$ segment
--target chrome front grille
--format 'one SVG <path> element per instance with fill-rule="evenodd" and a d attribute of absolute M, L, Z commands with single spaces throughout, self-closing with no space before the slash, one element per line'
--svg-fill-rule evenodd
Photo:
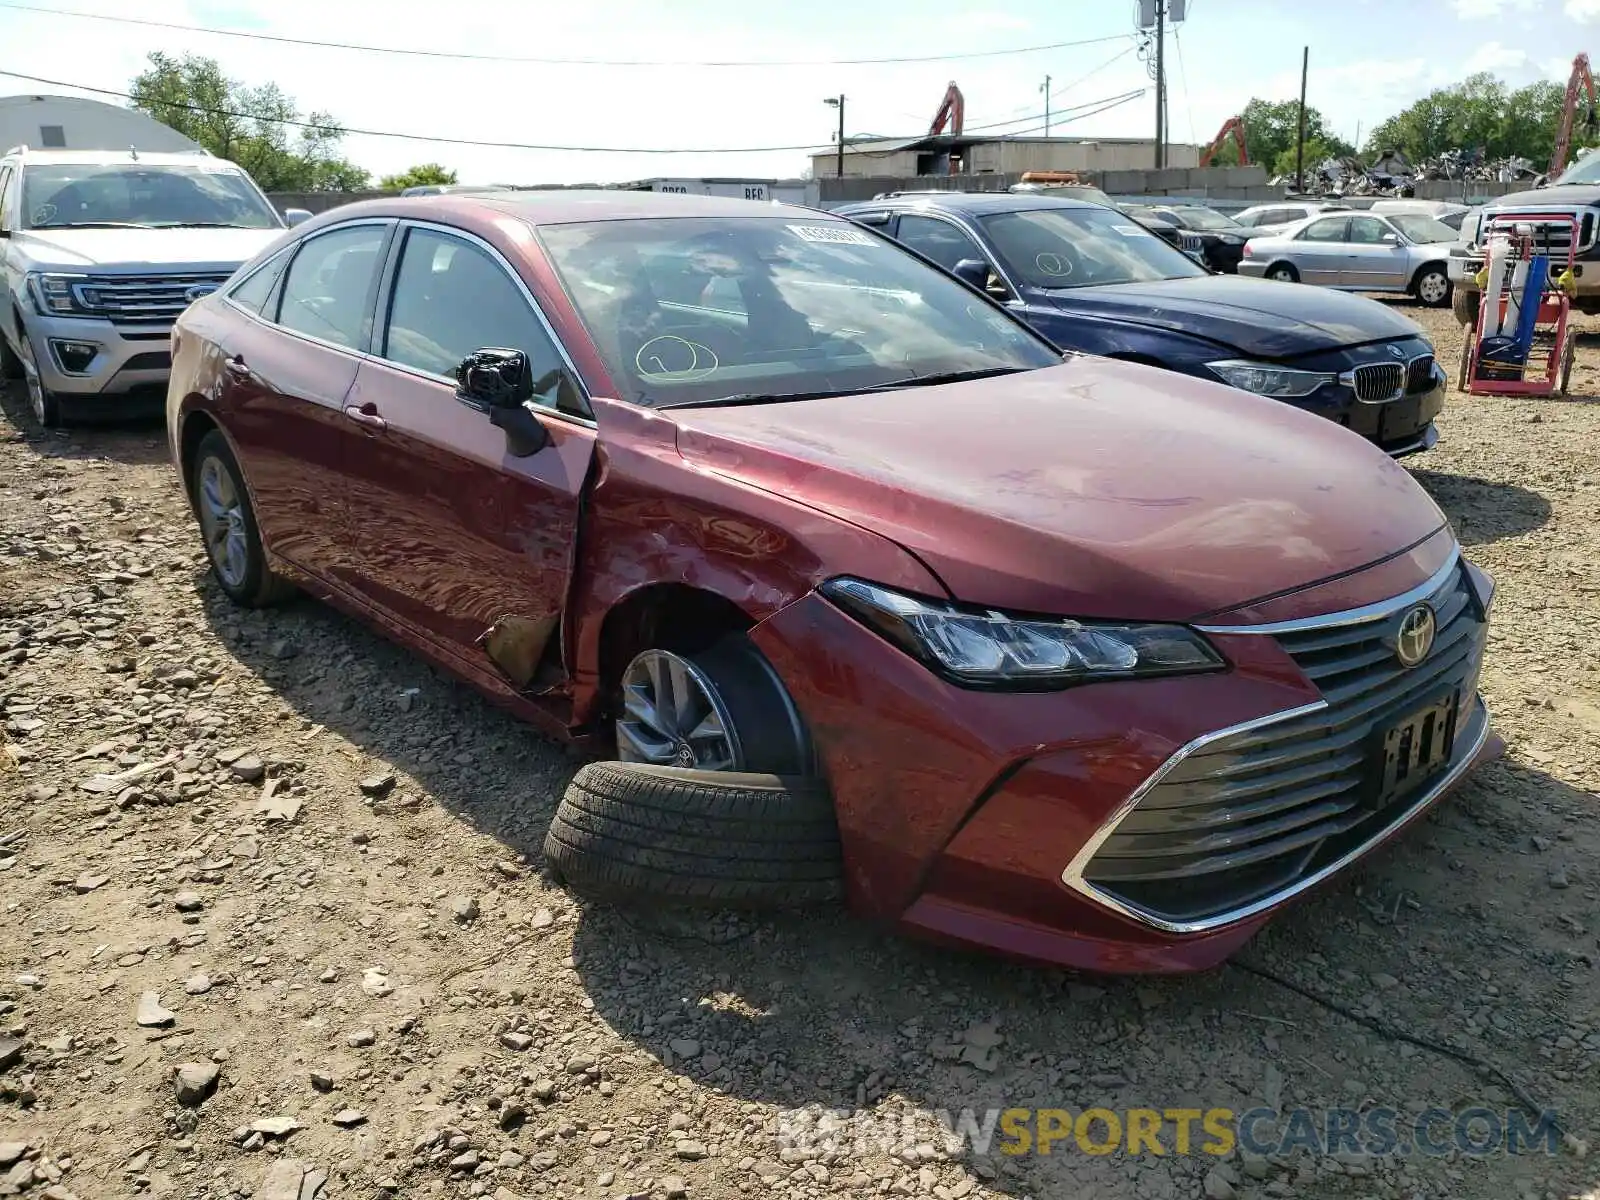
<path fill-rule="evenodd" d="M 1188 232 L 1180 232 L 1181 248 L 1185 253 L 1198 254 L 1202 252 L 1204 244 L 1200 235 Z"/>
<path fill-rule="evenodd" d="M 1566 260 L 1572 241 L 1574 228 L 1566 222 L 1519 218 L 1515 211 L 1486 213 L 1480 225 L 1479 242 L 1486 242 L 1488 235 L 1494 232 L 1514 233 L 1517 225 L 1526 224 L 1532 226 L 1534 251 L 1548 254 L 1555 260 Z M 1593 213 L 1578 210 L 1572 214 L 1579 224 L 1579 253 L 1587 252 L 1593 245 L 1595 238 L 1595 221 Z M 1549 216 L 1556 210 L 1540 210 Z"/>
<path fill-rule="evenodd" d="M 1399 623 L 1411 605 L 1369 620 L 1278 633 L 1278 642 L 1320 691 L 1324 705 L 1205 743 L 1158 775 L 1096 847 L 1081 871 L 1082 882 L 1112 901 L 1171 924 L 1217 922 L 1336 863 L 1400 819 L 1432 784 L 1430 779 L 1379 808 L 1378 751 L 1384 732 L 1425 706 L 1455 692 L 1456 725 L 1449 769 L 1469 755 L 1487 720 L 1475 698 L 1487 623 L 1459 561 L 1427 599 L 1436 616 L 1433 650 L 1413 669 L 1402 668 L 1392 646 Z"/>
<path fill-rule="evenodd" d="M 185 274 L 135 277 L 121 276 L 93 276 L 73 286 L 78 305 L 120 324 L 155 324 L 170 325 L 190 304 L 189 292 L 197 288 L 220 288 L 230 277 L 226 274 Z"/>
<path fill-rule="evenodd" d="M 1396 398 L 1402 391 L 1406 378 L 1406 368 L 1401 362 L 1381 362 L 1358 365 L 1349 372 L 1351 383 L 1358 400 L 1364 403 L 1382 403 Z"/>

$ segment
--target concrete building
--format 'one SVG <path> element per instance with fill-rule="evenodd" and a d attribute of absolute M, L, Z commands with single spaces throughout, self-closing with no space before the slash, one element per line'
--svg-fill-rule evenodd
<path fill-rule="evenodd" d="M 77 97 L 35 94 L 0 97 L 0 152 L 22 144 L 34 149 L 63 149 L 80 150 L 137 148 L 148 152 L 167 153 L 199 151 L 200 145 L 147 115 L 125 107 Z"/>
<path fill-rule="evenodd" d="M 808 185 L 806 180 L 786 180 L 719 177 L 715 178 L 653 178 L 615 185 L 617 189 L 718 196 L 746 199 L 775 201 L 803 205 L 808 203 Z"/>
<path fill-rule="evenodd" d="M 953 174 L 1014 174 L 1031 171 L 1103 172 L 1150 169 L 1154 155 L 1154 140 L 1139 138 L 998 137 L 977 135 L 942 135 L 912 139 L 847 141 L 844 152 L 844 177 L 911 177 Z M 1174 168 L 1197 167 L 1200 147 L 1171 142 L 1167 146 L 1167 166 Z M 818 179 L 838 175 L 837 148 L 812 153 L 812 172 Z"/>

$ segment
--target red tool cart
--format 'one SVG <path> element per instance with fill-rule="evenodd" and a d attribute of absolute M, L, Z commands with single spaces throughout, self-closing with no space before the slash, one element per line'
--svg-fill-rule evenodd
<path fill-rule="evenodd" d="M 1502 266 L 1506 276 L 1497 298 L 1491 301 L 1491 286 L 1482 287 L 1477 325 L 1466 332 L 1457 387 L 1468 394 L 1553 396 L 1566 394 L 1575 352 L 1569 321 L 1572 299 L 1564 284 L 1570 280 L 1579 241 L 1579 219 L 1569 213 L 1519 212 L 1485 224 L 1480 238 L 1487 247 L 1490 234 L 1505 233 L 1511 237 L 1512 253 Z M 1548 259 L 1532 322 L 1531 341 L 1512 357 L 1498 356 L 1492 343 L 1515 339 L 1487 337 L 1484 331 L 1498 327 L 1505 318 L 1511 297 L 1509 281 L 1517 263 L 1532 262 L 1540 254 Z M 1485 270 L 1493 270 L 1487 255 Z"/>

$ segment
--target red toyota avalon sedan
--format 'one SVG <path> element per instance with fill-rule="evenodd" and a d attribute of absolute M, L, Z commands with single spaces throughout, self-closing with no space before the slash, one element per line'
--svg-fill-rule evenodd
<path fill-rule="evenodd" d="M 986 297 L 870 231 L 804 208 L 695 197 L 576 191 L 380 200 L 338 208 L 302 225 L 185 313 L 173 331 L 170 442 L 221 588 L 239 604 L 265 604 L 296 586 L 373 624 L 552 734 L 583 739 L 624 762 L 820 778 L 835 809 L 845 890 L 855 911 L 925 936 L 1052 963 L 1109 971 L 1183 971 L 1218 964 L 1284 905 L 1411 824 L 1496 745 L 1477 686 L 1493 583 L 1463 557 L 1442 512 L 1404 470 L 1353 433 L 1276 401 L 1139 365 L 1058 353 Z"/>

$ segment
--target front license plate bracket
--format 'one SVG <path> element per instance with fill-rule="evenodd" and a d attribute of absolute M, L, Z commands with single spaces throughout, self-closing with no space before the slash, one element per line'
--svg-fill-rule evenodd
<path fill-rule="evenodd" d="M 1378 734 L 1373 756 L 1373 805 L 1380 809 L 1420 787 L 1448 765 L 1454 743 L 1459 712 L 1459 692 L 1453 688 L 1409 712 Z"/>

